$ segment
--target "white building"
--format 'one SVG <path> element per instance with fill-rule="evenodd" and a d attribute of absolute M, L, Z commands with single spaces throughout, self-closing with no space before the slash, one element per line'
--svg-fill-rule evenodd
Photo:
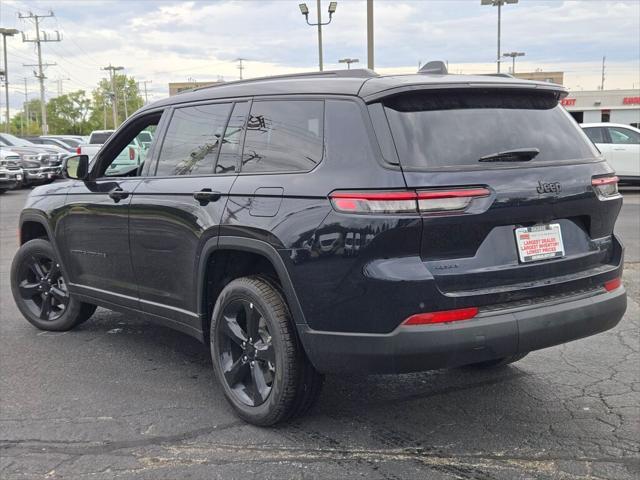
<path fill-rule="evenodd" d="M 568 96 L 560 102 L 579 123 L 589 123 L 608 122 L 632 125 L 640 129 L 640 90 L 607 90 L 585 91 L 571 91 Z"/>

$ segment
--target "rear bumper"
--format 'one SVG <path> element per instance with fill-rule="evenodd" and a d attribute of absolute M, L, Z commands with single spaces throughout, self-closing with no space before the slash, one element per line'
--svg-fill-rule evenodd
<path fill-rule="evenodd" d="M 560 344 L 606 331 L 619 323 L 626 309 L 627 302 L 625 289 L 621 287 L 611 292 L 597 291 L 558 301 L 539 304 L 534 307 L 519 307 L 483 313 L 471 320 L 443 324 L 405 327 L 401 326 L 387 334 L 366 334 L 316 331 L 299 324 L 299 332 L 307 354 L 314 365 L 321 373 L 359 372 L 364 373 L 402 373 L 460 366 L 540 349 Z"/>

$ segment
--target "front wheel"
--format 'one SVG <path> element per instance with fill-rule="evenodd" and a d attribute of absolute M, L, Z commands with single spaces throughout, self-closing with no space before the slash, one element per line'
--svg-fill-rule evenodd
<path fill-rule="evenodd" d="M 14 257 L 11 267 L 11 287 L 13 296 L 17 306 L 23 315 L 28 321 L 39 329 L 51 331 L 64 331 L 69 330 L 87 320 L 94 312 L 97 306 L 81 302 L 70 295 L 66 282 L 52 246 L 46 239 L 33 239 L 22 245 Z"/>
<path fill-rule="evenodd" d="M 244 277 L 232 281 L 220 293 L 213 311 L 210 333 L 210 342 L 213 365 L 216 375 L 224 389 L 225 396 L 239 416 L 249 423 L 261 426 L 272 425 L 303 413 L 310 408 L 319 395 L 323 378 L 311 365 L 299 343 L 287 305 L 277 286 L 263 277 Z"/>

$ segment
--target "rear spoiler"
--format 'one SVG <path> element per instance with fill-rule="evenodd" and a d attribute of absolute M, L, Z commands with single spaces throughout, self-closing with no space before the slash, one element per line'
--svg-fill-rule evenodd
<path fill-rule="evenodd" d="M 410 92 L 422 90 L 447 90 L 476 88 L 506 90 L 533 90 L 554 92 L 556 94 L 558 101 L 567 96 L 569 92 L 566 88 L 560 85 L 550 83 L 534 82 L 528 81 L 494 82 L 488 77 L 486 82 L 474 81 L 466 83 L 450 83 L 445 82 L 439 83 L 420 83 L 405 85 L 384 90 L 362 97 L 366 103 L 374 103 L 379 101 L 384 98 Z"/>

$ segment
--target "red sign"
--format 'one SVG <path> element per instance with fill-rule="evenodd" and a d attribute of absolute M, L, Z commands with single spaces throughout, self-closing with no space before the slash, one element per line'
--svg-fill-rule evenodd
<path fill-rule="evenodd" d="M 576 102 L 576 99 L 574 98 L 563 98 L 565 99 L 561 99 L 561 105 L 564 106 L 575 106 Z"/>
<path fill-rule="evenodd" d="M 623 104 L 627 105 L 631 105 L 640 104 L 640 96 L 636 97 L 627 97 L 623 98 Z"/>

